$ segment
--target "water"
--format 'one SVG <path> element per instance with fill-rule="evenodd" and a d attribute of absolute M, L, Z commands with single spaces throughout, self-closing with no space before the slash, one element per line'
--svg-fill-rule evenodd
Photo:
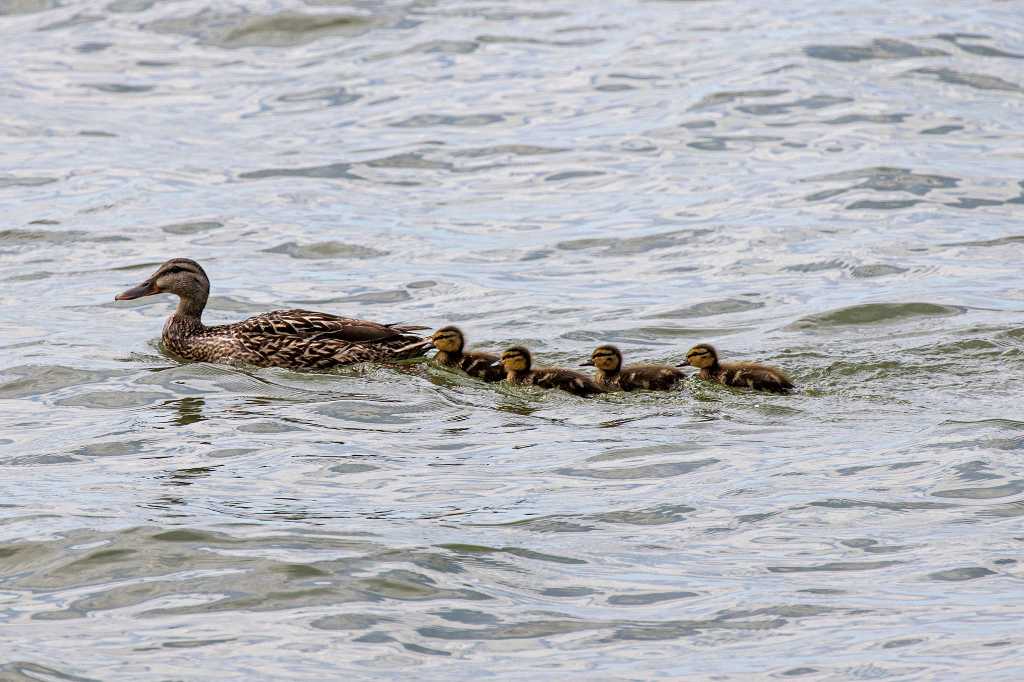
<path fill-rule="evenodd" d="M 416 675 L 426 679 L 871 678 L 1020 680 L 1024 463 L 1024 281 L 1023 73 L 1024 37 L 1017 3 L 561 2 L 279 2 L 0 0 L 0 278 L 0 470 L 0 676 L 5 680 L 312 680 Z M 494 349 L 524 341 L 547 363 L 579 364 L 599 342 L 617 342 L 631 360 L 678 361 L 691 343 L 712 341 L 729 357 L 770 361 L 789 369 L 803 390 L 786 398 L 691 384 L 675 395 L 613 395 L 592 400 L 479 383 L 426 365 L 353 367 L 328 375 L 178 363 L 159 352 L 159 331 L 174 302 L 163 296 L 115 304 L 112 297 L 174 255 L 200 259 L 214 282 L 207 322 L 226 322 L 276 307 L 303 306 L 387 321 L 463 325 L 474 346 Z"/>

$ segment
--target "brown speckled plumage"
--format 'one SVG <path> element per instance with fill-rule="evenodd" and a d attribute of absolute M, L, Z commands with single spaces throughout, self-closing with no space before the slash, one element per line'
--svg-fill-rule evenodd
<path fill-rule="evenodd" d="M 597 347 L 592 354 L 591 359 L 583 365 L 596 367 L 595 382 L 608 390 L 632 391 L 637 390 L 672 390 L 686 377 L 684 372 L 674 367 L 662 365 L 631 365 L 623 367 L 621 351 L 614 346 L 606 345 Z"/>
<path fill-rule="evenodd" d="M 500 360 L 506 371 L 506 380 L 510 383 L 522 385 L 533 385 L 544 388 L 563 390 L 584 397 L 606 392 L 604 388 L 585 375 L 571 370 L 559 368 L 550 368 L 532 369 L 532 357 L 527 349 L 519 346 L 514 346 L 504 351 Z"/>
<path fill-rule="evenodd" d="M 390 325 L 298 309 L 272 311 L 232 324 L 205 326 L 200 319 L 209 294 L 209 279 L 196 261 L 178 258 L 166 262 L 144 283 L 119 295 L 116 300 L 127 300 L 165 292 L 178 295 L 180 300 L 176 311 L 164 324 L 162 339 L 165 349 L 188 360 L 285 367 L 295 369 L 324 369 L 365 361 L 387 361 L 418 357 L 428 349 L 415 343 L 423 339 L 412 332 L 422 327 L 394 324 Z"/>
<path fill-rule="evenodd" d="M 500 358 L 494 354 L 476 351 L 464 351 L 465 339 L 461 330 L 453 326 L 447 326 L 436 330 L 429 340 L 438 351 L 434 359 L 440 365 L 461 370 L 469 375 L 487 382 L 496 382 L 505 379 L 505 370 L 498 363 Z"/>
<path fill-rule="evenodd" d="M 713 347 L 707 344 L 699 344 L 688 351 L 686 362 L 680 366 L 690 365 L 700 369 L 698 376 L 702 379 L 715 382 L 726 386 L 737 387 L 782 394 L 788 393 L 795 387 L 787 375 L 777 368 L 750 362 L 719 363 L 717 352 Z"/>

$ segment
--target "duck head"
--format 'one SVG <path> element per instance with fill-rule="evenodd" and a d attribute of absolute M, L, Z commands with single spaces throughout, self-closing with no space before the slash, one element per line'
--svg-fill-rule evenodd
<path fill-rule="evenodd" d="M 434 347 L 443 352 L 452 353 L 462 353 L 465 343 L 464 335 L 460 329 L 454 326 L 446 326 L 435 331 L 430 337 Z"/>
<path fill-rule="evenodd" d="M 514 346 L 505 350 L 501 355 L 500 364 L 505 368 L 506 372 L 527 372 L 531 370 L 532 360 L 529 350 L 524 347 L 518 346 Z"/>
<path fill-rule="evenodd" d="M 718 364 L 718 357 L 717 352 L 714 347 L 708 344 L 698 344 L 690 349 L 686 355 L 686 361 L 677 365 L 681 367 L 686 366 L 692 366 L 699 369 L 703 369 L 712 367 Z"/>
<path fill-rule="evenodd" d="M 589 361 L 582 363 L 582 366 L 594 366 L 603 371 L 608 372 L 616 372 L 621 369 L 622 361 L 622 357 L 621 353 L 617 347 L 610 345 L 604 345 L 596 348 L 593 352 Z"/>
<path fill-rule="evenodd" d="M 181 305 L 187 304 L 189 310 L 197 307 L 200 312 L 205 305 L 209 292 L 209 280 L 205 272 L 197 262 L 183 258 L 175 258 L 164 263 L 144 282 L 117 295 L 114 300 L 131 300 L 147 296 L 165 293 L 176 294 L 181 300 Z"/>

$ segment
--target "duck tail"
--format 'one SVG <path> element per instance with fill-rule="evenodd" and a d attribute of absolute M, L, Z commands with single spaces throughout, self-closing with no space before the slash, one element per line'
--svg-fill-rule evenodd
<path fill-rule="evenodd" d="M 427 330 L 431 327 L 420 325 L 410 325 L 402 323 L 390 323 L 385 325 L 387 327 L 400 332 L 414 332 Z"/>
<path fill-rule="evenodd" d="M 433 347 L 433 341 L 430 339 L 421 339 L 414 342 L 397 348 L 393 350 L 392 355 L 397 359 L 407 359 L 423 356 L 427 351 Z"/>

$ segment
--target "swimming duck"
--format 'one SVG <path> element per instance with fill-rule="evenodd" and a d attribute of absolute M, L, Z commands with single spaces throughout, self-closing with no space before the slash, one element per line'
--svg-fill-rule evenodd
<path fill-rule="evenodd" d="M 603 345 L 594 350 L 589 361 L 585 362 L 581 366 L 595 366 L 597 370 L 595 379 L 598 384 L 609 390 L 617 390 L 630 391 L 643 389 L 650 390 L 671 390 L 686 376 L 684 372 L 674 367 L 663 365 L 638 365 L 622 366 L 623 358 L 618 348 L 611 345 Z"/>
<path fill-rule="evenodd" d="M 499 356 L 494 354 L 476 351 L 464 351 L 465 339 L 463 332 L 457 327 L 453 326 L 445 326 L 435 331 L 426 341 L 438 350 L 434 360 L 441 365 L 461 370 L 471 376 L 490 382 L 497 382 L 505 378 L 505 370 L 501 367 Z"/>
<path fill-rule="evenodd" d="M 170 293 L 180 297 L 177 309 L 164 325 L 162 339 L 166 350 L 190 360 L 284 367 L 298 369 L 324 369 L 364 361 L 391 361 L 419 356 L 426 352 L 426 347 L 407 348 L 411 342 L 423 340 L 412 332 L 425 327 L 396 324 L 385 324 L 342 317 L 320 312 L 297 309 L 272 311 L 235 323 L 208 327 L 202 323 L 201 316 L 209 296 L 210 284 L 206 273 L 196 261 L 176 257 L 164 263 L 143 283 L 116 296 L 114 300 L 129 300 L 162 293 Z"/>
<path fill-rule="evenodd" d="M 585 375 L 567 369 L 553 368 L 532 369 L 532 356 L 527 348 L 514 345 L 503 352 L 499 363 L 505 368 L 507 382 L 515 384 L 538 386 L 544 388 L 557 388 L 583 397 L 606 392 L 604 388 Z"/>
<path fill-rule="evenodd" d="M 748 388 L 775 393 L 788 393 L 794 386 L 791 380 L 780 370 L 772 367 L 750 362 L 720 363 L 716 349 L 708 344 L 699 344 L 690 349 L 687 353 L 685 362 L 677 366 L 693 366 L 700 370 L 698 376 L 702 379 L 716 382 L 726 386 Z"/>

